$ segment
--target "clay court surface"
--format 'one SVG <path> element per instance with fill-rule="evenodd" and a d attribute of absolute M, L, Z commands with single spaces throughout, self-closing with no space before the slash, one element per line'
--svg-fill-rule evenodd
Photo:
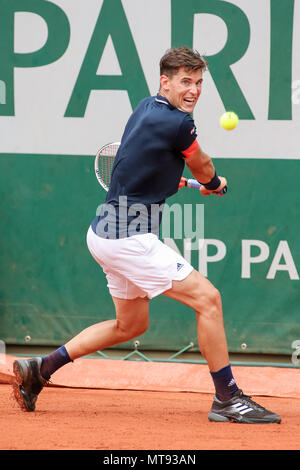
<path fill-rule="evenodd" d="M 11 383 L 11 358 L 2 370 L 0 389 L 0 450 L 192 450 L 300 450 L 300 405 L 299 370 L 241 367 L 235 371 L 241 385 L 246 386 L 248 377 L 258 396 L 251 397 L 267 408 L 280 414 L 282 418 L 282 424 L 251 425 L 230 423 L 211 423 L 206 419 L 214 396 L 205 366 L 177 364 L 133 364 L 116 361 L 81 360 L 60 372 L 52 385 L 44 388 L 39 397 L 35 412 L 28 413 L 21 410 L 13 399 Z M 188 390 L 180 390 L 183 382 L 188 382 L 187 377 L 191 381 L 185 385 Z M 270 390 L 269 396 L 264 395 L 264 387 Z M 200 377 L 199 390 L 194 389 Z M 86 370 L 86 383 L 81 378 Z M 102 371 L 103 389 L 101 383 L 100 371 Z M 143 381 L 145 390 L 139 390 Z M 94 375 L 92 380 L 91 366 Z M 173 385 L 178 383 L 178 389 Z M 166 386 L 169 382 L 169 391 Z"/>
<path fill-rule="evenodd" d="M 209 423 L 206 417 L 212 401 L 211 394 L 164 392 L 46 388 L 39 397 L 37 409 L 34 413 L 23 413 L 12 400 L 10 386 L 3 384 L 0 388 L 0 405 L 2 410 L 0 418 L 1 433 L 0 444 L 1 449 L 12 450 L 191 450 L 291 450 L 300 449 L 300 429 L 299 425 L 300 407 L 300 399 L 272 398 L 260 397 L 260 403 L 267 407 L 280 413 L 283 418 L 282 424 L 254 425 L 243 425 L 231 423 Z"/>

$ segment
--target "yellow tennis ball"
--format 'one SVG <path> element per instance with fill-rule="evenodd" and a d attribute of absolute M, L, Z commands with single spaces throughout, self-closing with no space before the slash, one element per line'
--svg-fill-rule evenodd
<path fill-rule="evenodd" d="M 238 124 L 239 120 L 237 114 L 231 111 L 228 111 L 223 114 L 220 119 L 220 125 L 226 130 L 231 130 L 235 128 Z"/>

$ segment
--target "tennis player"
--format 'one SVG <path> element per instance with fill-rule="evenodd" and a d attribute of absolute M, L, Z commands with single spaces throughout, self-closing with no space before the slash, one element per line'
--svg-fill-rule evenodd
<path fill-rule="evenodd" d="M 161 294 L 177 300 L 193 309 L 196 314 L 199 349 L 207 362 L 215 388 L 215 395 L 208 419 L 216 422 L 232 421 L 243 423 L 280 423 L 280 415 L 268 411 L 245 395 L 235 382 L 231 368 L 223 322 L 222 306 L 220 294 L 210 281 L 193 268 L 184 258 L 160 241 L 158 237 L 162 206 L 167 198 L 177 192 L 185 164 L 194 176 L 203 186 L 200 190 L 204 196 L 213 193 L 218 195 L 227 184 L 226 178 L 217 175 L 212 159 L 203 151 L 198 142 L 195 124 L 191 116 L 201 93 L 204 72 L 207 68 L 207 63 L 199 53 L 185 47 L 179 47 L 167 51 L 160 61 L 160 88 L 157 95 L 143 99 L 128 120 L 115 161 L 106 200 L 98 212 L 87 233 L 87 244 L 92 255 L 102 268 L 107 278 L 108 287 L 114 303 L 116 318 L 90 326 L 65 344 L 47 356 L 23 360 L 16 360 L 14 364 L 15 381 L 14 386 L 15 396 L 22 409 L 33 412 L 39 394 L 53 373 L 70 361 L 130 340 L 143 334 L 149 326 L 149 300 Z"/>

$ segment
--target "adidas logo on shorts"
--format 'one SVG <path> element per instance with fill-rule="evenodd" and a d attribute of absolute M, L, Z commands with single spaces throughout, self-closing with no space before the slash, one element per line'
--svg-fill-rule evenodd
<path fill-rule="evenodd" d="M 179 271 L 184 265 L 180 263 L 177 263 L 177 271 Z"/>

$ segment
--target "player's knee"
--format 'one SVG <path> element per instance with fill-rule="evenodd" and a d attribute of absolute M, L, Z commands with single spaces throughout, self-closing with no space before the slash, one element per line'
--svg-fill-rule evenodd
<path fill-rule="evenodd" d="M 203 316 L 204 315 L 209 318 L 214 317 L 222 317 L 222 304 L 220 292 L 212 286 L 204 293 L 199 296 L 198 300 L 198 304 L 197 313 Z"/>
<path fill-rule="evenodd" d="M 146 332 L 148 328 L 149 324 L 149 320 L 148 318 L 140 322 L 138 322 L 130 328 L 130 332 L 131 338 L 136 338 L 134 337 L 140 336 Z"/>
<path fill-rule="evenodd" d="M 133 324 L 128 324 L 117 320 L 116 322 L 116 326 L 117 334 L 119 338 L 120 342 L 125 342 L 142 335 L 143 334 L 147 331 L 149 324 L 149 319 L 147 318 L 142 320 L 134 322 Z"/>

